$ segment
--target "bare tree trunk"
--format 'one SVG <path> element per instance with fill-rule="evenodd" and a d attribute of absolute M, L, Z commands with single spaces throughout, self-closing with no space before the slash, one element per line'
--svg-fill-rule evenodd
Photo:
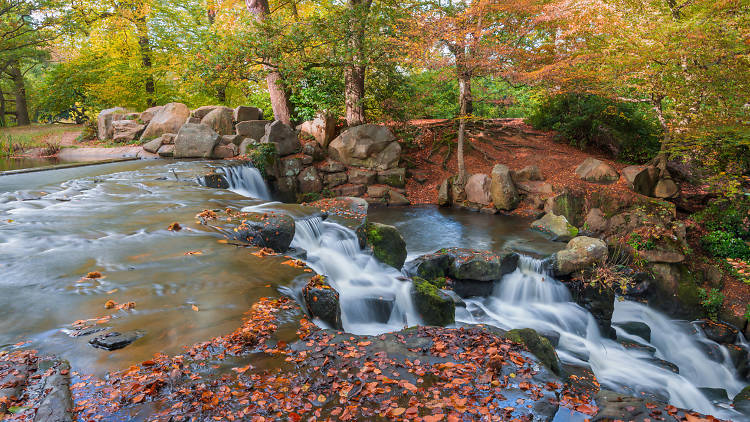
<path fill-rule="evenodd" d="M 461 184 L 465 183 L 467 174 L 465 167 L 464 153 L 465 133 L 466 120 L 473 110 L 473 105 L 471 97 L 471 72 L 461 65 L 457 63 L 457 70 L 459 82 L 459 105 L 460 103 L 458 138 L 457 141 L 457 156 L 458 180 Z"/>
<path fill-rule="evenodd" d="M 352 14 L 349 27 L 350 31 L 348 42 L 348 47 L 350 51 L 350 62 L 345 70 L 345 95 L 346 117 L 348 126 L 355 126 L 365 123 L 365 109 L 364 105 L 365 85 L 366 65 L 363 64 L 364 56 L 364 42 L 366 22 L 365 17 L 369 12 L 372 0 L 349 0 L 349 7 Z"/>
<path fill-rule="evenodd" d="M 274 117 L 286 124 L 291 124 L 291 103 L 289 100 L 289 94 L 283 84 L 283 78 L 277 67 L 272 64 L 264 66 L 267 73 L 267 83 Z M 250 13 L 254 15 L 257 21 L 262 21 L 270 12 L 268 0 L 245 0 L 246 7 Z"/>
<path fill-rule="evenodd" d="M 26 96 L 25 83 L 23 73 L 21 72 L 20 65 L 16 59 L 10 65 L 8 71 L 13 81 L 14 85 L 15 99 L 16 119 L 17 125 L 21 126 L 30 124 L 30 121 Z"/>
<path fill-rule="evenodd" d="M 660 149 L 656 157 L 652 160 L 652 164 L 659 169 L 661 178 L 669 178 L 670 176 L 667 169 L 668 154 L 666 148 L 671 139 L 669 127 L 663 114 L 662 102 L 662 98 L 656 98 L 652 105 L 658 121 L 663 131 L 663 137 L 660 145 Z"/>
<path fill-rule="evenodd" d="M 152 107 L 156 105 L 155 92 L 155 82 L 153 74 L 152 52 L 146 19 L 145 17 L 142 17 L 137 20 L 136 24 L 138 36 L 139 54 L 140 52 L 143 77 L 143 81 L 146 93 L 146 102 L 148 107 Z"/>
<path fill-rule="evenodd" d="M 0 127 L 5 127 L 6 125 L 6 104 L 4 96 L 4 91 L 3 93 L 0 89 Z"/>

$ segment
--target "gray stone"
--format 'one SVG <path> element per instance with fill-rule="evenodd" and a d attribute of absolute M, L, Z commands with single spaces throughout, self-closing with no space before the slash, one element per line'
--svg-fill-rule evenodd
<path fill-rule="evenodd" d="M 338 173 L 333 173 L 325 174 L 324 177 L 325 185 L 329 187 L 333 187 L 341 185 L 347 182 L 348 178 L 346 172 L 340 172 Z"/>
<path fill-rule="evenodd" d="M 301 193 L 314 193 L 319 192 L 323 189 L 323 184 L 319 174 L 315 167 L 307 167 L 299 173 L 298 178 L 299 189 Z"/>
<path fill-rule="evenodd" d="M 589 211 L 585 219 L 584 228 L 588 231 L 594 233 L 605 233 L 608 229 L 609 225 L 605 215 L 599 208 L 594 208 Z"/>
<path fill-rule="evenodd" d="M 197 124 L 201 123 L 201 119 L 193 116 L 189 116 L 186 120 L 185 123 L 190 123 Z"/>
<path fill-rule="evenodd" d="M 97 135 L 100 140 L 113 139 L 113 133 L 112 122 L 115 120 L 119 120 L 121 116 L 128 112 L 124 108 L 118 107 L 103 110 L 98 114 L 97 121 Z"/>
<path fill-rule="evenodd" d="M 385 170 L 397 167 L 400 156 L 401 148 L 392 132 L 385 126 L 370 124 L 365 124 L 350 128 L 333 140 L 328 147 L 328 151 L 331 158 L 344 164 L 372 169 Z"/>
<path fill-rule="evenodd" d="M 484 205 L 488 205 L 492 202 L 491 191 L 491 178 L 485 174 L 473 174 L 468 180 L 464 188 L 467 196 L 467 201 L 478 204 Z"/>
<path fill-rule="evenodd" d="M 557 216 L 552 213 L 548 213 L 540 219 L 535 221 L 531 224 L 531 228 L 550 235 L 552 240 L 566 242 L 572 239 L 578 235 L 578 229 L 568 223 L 567 219 L 563 216 Z"/>
<path fill-rule="evenodd" d="M 366 192 L 366 187 L 363 185 L 346 184 L 342 185 L 336 187 L 332 189 L 335 195 L 340 196 L 363 196 Z"/>
<path fill-rule="evenodd" d="M 417 277 L 413 279 L 413 292 L 414 304 L 417 310 L 420 314 L 425 325 L 432 326 L 445 326 L 455 323 L 455 310 L 456 304 L 453 298 L 438 288 L 428 281 Z"/>
<path fill-rule="evenodd" d="M 165 133 L 178 133 L 186 120 L 190 113 L 189 109 L 183 103 L 168 103 L 160 110 L 155 114 L 143 133 L 140 138 L 142 142 L 158 137 Z"/>
<path fill-rule="evenodd" d="M 240 144 L 238 150 L 238 154 L 241 155 L 245 155 L 247 154 L 249 149 L 252 149 L 252 146 L 258 143 L 258 141 L 254 139 L 250 138 L 244 138 Z"/>
<path fill-rule="evenodd" d="M 660 178 L 655 187 L 653 196 L 657 198 L 668 199 L 678 197 L 680 190 L 676 183 L 670 178 Z"/>
<path fill-rule="evenodd" d="M 338 330 L 342 329 L 340 301 L 339 300 L 339 294 L 325 279 L 320 280 L 315 277 L 305 285 L 303 289 L 303 297 L 305 301 L 306 307 L 310 315 L 321 320 L 327 324 L 332 328 Z"/>
<path fill-rule="evenodd" d="M 282 156 L 292 154 L 298 151 L 300 147 L 300 143 L 298 139 L 297 132 L 289 126 L 278 120 L 266 126 L 264 135 L 260 140 L 261 143 L 272 143 L 276 144 L 276 148 L 279 155 Z"/>
<path fill-rule="evenodd" d="M 378 176 L 377 172 L 371 170 L 356 168 L 350 168 L 348 175 L 348 179 L 350 183 L 358 184 L 369 185 L 376 183 Z"/>
<path fill-rule="evenodd" d="M 368 196 L 374 198 L 385 198 L 389 191 L 389 188 L 386 186 L 378 185 L 374 185 L 372 186 L 368 186 L 367 191 Z"/>
<path fill-rule="evenodd" d="M 249 213 L 242 216 L 242 222 L 232 234 L 235 239 L 243 241 L 259 247 L 267 247 L 281 253 L 286 252 L 289 248 L 295 233 L 295 223 L 293 218 L 287 215 L 273 212 L 265 213 Z"/>
<path fill-rule="evenodd" d="M 512 179 L 515 183 L 527 181 L 540 181 L 545 180 L 539 168 L 535 165 L 529 165 L 518 171 L 510 171 Z"/>
<path fill-rule="evenodd" d="M 162 145 L 157 152 L 158 155 L 162 157 L 173 157 L 174 155 L 175 146 L 172 144 L 168 145 Z"/>
<path fill-rule="evenodd" d="M 236 156 L 239 148 L 235 144 L 231 143 L 229 144 L 220 144 L 215 146 L 212 155 L 213 158 L 222 159 L 231 158 Z"/>
<path fill-rule="evenodd" d="M 37 407 L 33 421 L 36 422 L 71 422 L 75 420 L 72 410 L 74 408 L 70 386 L 70 364 L 66 361 L 56 361 L 47 363 L 43 361 L 39 361 L 39 370 L 44 372 L 43 379 L 43 385 L 40 389 L 43 393 L 43 397 Z"/>
<path fill-rule="evenodd" d="M 113 134 L 112 138 L 114 142 L 123 143 L 131 142 L 139 138 L 146 126 L 141 124 L 134 120 L 113 120 L 111 124 Z"/>
<path fill-rule="evenodd" d="M 403 206 L 410 205 L 410 201 L 401 193 L 394 190 L 389 190 L 388 197 L 388 205 L 393 206 Z"/>
<path fill-rule="evenodd" d="M 492 200 L 496 209 L 503 210 L 512 210 L 516 208 L 521 201 L 507 166 L 498 164 L 493 167 L 491 174 L 491 180 L 490 191 Z"/>
<path fill-rule="evenodd" d="M 239 106 L 234 109 L 233 114 L 233 119 L 235 122 L 254 121 L 263 119 L 263 112 L 260 108 L 248 106 Z"/>
<path fill-rule="evenodd" d="M 220 137 L 217 133 L 207 126 L 202 124 L 193 124 L 189 123 L 184 125 L 179 131 L 175 140 L 174 158 L 211 158 L 215 146 L 219 143 Z"/>
<path fill-rule="evenodd" d="M 221 137 L 220 144 L 224 145 L 229 144 L 234 144 L 238 147 L 244 139 L 244 138 L 240 136 L 235 134 L 230 134 L 232 135 L 222 135 Z"/>
<path fill-rule="evenodd" d="M 204 106 L 201 106 L 194 110 L 190 113 L 190 116 L 201 120 L 207 115 L 211 112 L 219 108 L 223 108 L 225 106 L 215 105 L 208 105 Z"/>
<path fill-rule="evenodd" d="M 330 160 L 328 160 L 318 167 L 319 170 L 325 173 L 335 173 L 342 172 L 347 168 L 341 162 Z"/>
<path fill-rule="evenodd" d="M 377 172 L 377 182 L 381 184 L 385 184 L 391 186 L 399 188 L 405 187 L 406 181 L 406 168 L 395 168 L 387 170 Z"/>
<path fill-rule="evenodd" d="M 236 124 L 235 128 L 236 134 L 242 137 L 247 138 L 251 138 L 258 141 L 265 135 L 265 128 L 270 122 L 266 120 L 252 120 L 250 121 L 241 121 Z"/>
<path fill-rule="evenodd" d="M 141 124 L 148 125 L 153 118 L 157 113 L 163 109 L 163 106 L 155 106 L 147 109 L 140 114 L 140 118 L 139 119 Z"/>
<path fill-rule="evenodd" d="M 89 341 L 90 344 L 95 347 L 110 351 L 121 349 L 129 345 L 144 335 L 142 331 L 135 330 L 123 333 L 117 332 L 110 332 L 100 336 L 98 336 Z"/>
<path fill-rule="evenodd" d="M 217 107 L 204 116 L 201 120 L 201 123 L 211 127 L 216 132 L 221 135 L 229 135 L 233 133 L 232 109 L 225 107 Z"/>
<path fill-rule="evenodd" d="M 325 151 L 316 143 L 311 142 L 303 145 L 302 150 L 303 153 L 312 157 L 314 161 L 322 161 L 325 157 Z"/>
<path fill-rule="evenodd" d="M 159 149 L 162 145 L 162 137 L 160 137 L 148 142 L 143 145 L 143 149 L 151 153 L 157 153 Z"/>
<path fill-rule="evenodd" d="M 357 229 L 357 233 L 360 240 L 361 247 L 371 250 L 374 256 L 380 261 L 399 270 L 401 269 L 405 261 L 407 255 L 406 244 L 398 229 L 393 226 L 372 222 L 368 222 Z"/>
<path fill-rule="evenodd" d="M 320 113 L 315 119 L 303 123 L 297 127 L 297 129 L 314 137 L 319 145 L 324 149 L 327 149 L 335 134 L 336 128 L 336 117 L 325 113 Z"/>
<path fill-rule="evenodd" d="M 174 141 L 177 135 L 174 133 L 166 133 L 161 136 L 163 146 L 164 145 L 174 145 Z"/>
<path fill-rule="evenodd" d="M 606 243 L 599 239 L 582 236 L 578 236 L 569 241 L 565 249 L 557 252 L 554 256 L 554 273 L 558 276 L 568 275 L 580 270 L 605 262 L 608 256 L 608 249 Z"/>
<path fill-rule="evenodd" d="M 605 184 L 613 183 L 619 180 L 620 175 L 613 167 L 599 160 L 589 157 L 576 168 L 575 172 L 581 179 L 589 182 Z"/>
<path fill-rule="evenodd" d="M 291 158 L 284 158 L 280 160 L 280 175 L 283 177 L 295 177 L 301 173 L 302 167 L 302 159 L 295 157 Z"/>
<path fill-rule="evenodd" d="M 449 179 L 445 179 L 439 186 L 438 191 L 438 197 L 437 202 L 439 206 L 443 207 L 450 206 L 451 202 L 450 197 L 450 184 Z"/>
<path fill-rule="evenodd" d="M 622 174 L 628 184 L 628 187 L 635 192 L 647 196 L 653 196 L 655 186 L 658 181 L 659 171 L 655 166 L 644 166 L 634 165 L 626 167 L 622 170 Z"/>

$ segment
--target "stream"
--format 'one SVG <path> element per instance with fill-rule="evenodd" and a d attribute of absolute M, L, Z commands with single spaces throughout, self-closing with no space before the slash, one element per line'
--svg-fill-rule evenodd
<path fill-rule="evenodd" d="M 195 178 L 208 172 L 210 161 L 147 161 L 143 160 L 0 177 L 0 351 L 29 340 L 30 347 L 68 359 L 77 371 L 100 374 L 146 360 L 158 352 L 178 354 L 188 345 L 233 331 L 244 314 L 259 297 L 279 295 L 279 290 L 294 295 L 299 270 L 279 264 L 284 257 L 257 258 L 247 249 L 220 244 L 221 233 L 196 223 L 194 215 L 204 209 L 283 210 L 298 218 L 292 246 L 306 250 L 306 263 L 318 273 L 325 274 L 340 293 L 344 329 L 359 334 L 378 334 L 421 323 L 410 298 L 411 283 L 399 272 L 360 250 L 354 231 L 332 218 L 299 217 L 293 205 L 274 203 L 257 171 L 249 167 L 225 167 L 230 190 L 203 188 Z M 528 327 L 559 334 L 558 353 L 563 363 L 590 367 L 602 385 L 613 390 L 669 401 L 673 405 L 736 420 L 742 417 L 723 405 L 712 403 L 699 388 L 725 388 L 730 398 L 743 388 L 724 349 L 719 362 L 705 353 L 706 346 L 724 348 L 692 332 L 690 323 L 673 320 L 637 302 L 617 301 L 612 323 L 641 322 L 651 327 L 651 342 L 616 329 L 619 337 L 655 348 L 653 355 L 601 337 L 592 315 L 572 301 L 568 288 L 543 272 L 540 258 L 564 247 L 528 229 L 528 220 L 424 207 L 404 208 L 371 208 L 368 219 L 397 226 L 407 242 L 408 260 L 444 247 L 456 246 L 499 251 L 507 246 L 523 253 L 517 269 L 496 283 L 491 297 L 464 299 L 466 306 L 456 308 L 457 325 L 483 323 L 506 329 Z M 143 330 L 145 335 L 127 348 L 108 353 L 91 347 L 85 337 L 70 337 L 72 321 L 113 315 L 107 325 L 118 331 Z M 135 309 L 114 311 L 103 308 L 109 299 L 119 303 L 136 301 Z M 659 358 L 679 366 L 679 375 L 659 364 Z M 101 271 L 103 279 L 81 280 L 89 271 Z M 175 221 L 184 226 L 182 231 L 170 231 L 166 228 Z"/>

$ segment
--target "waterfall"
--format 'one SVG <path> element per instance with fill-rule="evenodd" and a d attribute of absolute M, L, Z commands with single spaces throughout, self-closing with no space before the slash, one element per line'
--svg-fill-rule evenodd
<path fill-rule="evenodd" d="M 264 180 L 259 170 L 249 164 L 235 165 L 221 167 L 220 172 L 223 173 L 228 182 L 230 190 L 241 195 L 258 199 L 270 200 L 271 196 Z"/>

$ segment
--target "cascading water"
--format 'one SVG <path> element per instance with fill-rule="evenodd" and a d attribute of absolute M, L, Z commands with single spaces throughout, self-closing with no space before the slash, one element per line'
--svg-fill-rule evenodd
<path fill-rule="evenodd" d="M 222 167 L 220 170 L 224 175 L 228 182 L 230 190 L 241 195 L 258 199 L 270 200 L 271 196 L 264 180 L 259 170 L 248 163 L 243 165 L 235 165 Z"/>

